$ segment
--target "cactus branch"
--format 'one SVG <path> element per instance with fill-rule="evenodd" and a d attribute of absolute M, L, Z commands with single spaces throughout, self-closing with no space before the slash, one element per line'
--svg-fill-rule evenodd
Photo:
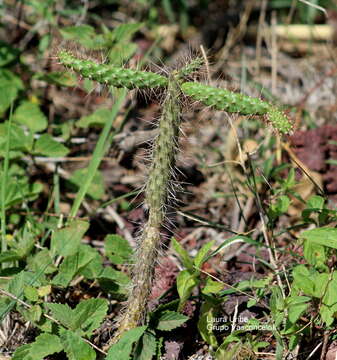
<path fill-rule="evenodd" d="M 171 76 L 168 83 L 167 94 L 163 104 L 163 110 L 159 124 L 159 133 L 154 145 L 152 162 L 150 167 L 145 200 L 149 210 L 148 220 L 145 226 L 141 237 L 137 254 L 137 260 L 134 266 L 132 276 L 133 282 L 133 286 L 129 295 L 126 308 L 121 317 L 118 324 L 118 329 L 111 343 L 116 342 L 124 332 L 137 326 L 143 318 L 146 311 L 147 302 L 152 288 L 152 282 L 158 249 L 160 248 L 161 240 L 160 232 L 165 216 L 164 210 L 167 204 L 168 192 L 172 175 L 172 169 L 175 163 L 176 145 L 178 139 L 180 120 L 180 111 L 179 98 L 180 92 L 179 87 L 175 78 Z"/>

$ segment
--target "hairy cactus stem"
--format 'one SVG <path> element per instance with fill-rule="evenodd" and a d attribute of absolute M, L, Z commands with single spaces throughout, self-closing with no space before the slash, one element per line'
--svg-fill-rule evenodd
<path fill-rule="evenodd" d="M 257 98 L 255 98 L 239 93 L 235 93 L 225 89 L 219 89 L 196 82 L 186 82 L 181 85 L 181 90 L 187 95 L 193 99 L 202 103 L 207 106 L 211 106 L 219 110 L 223 110 L 232 113 L 238 113 L 244 115 L 264 115 L 273 127 L 275 129 L 281 133 L 286 134 L 292 131 L 292 124 L 286 115 L 282 112 L 268 103 Z"/>
<path fill-rule="evenodd" d="M 177 78 L 172 74 L 169 79 L 166 98 L 163 103 L 163 109 L 159 123 L 159 133 L 154 145 L 152 162 L 150 168 L 148 182 L 146 188 L 146 201 L 149 211 L 148 220 L 145 226 L 141 237 L 137 254 L 137 258 L 132 273 L 132 279 L 133 285 L 127 301 L 126 307 L 118 323 L 118 327 L 110 345 L 118 341 L 121 336 L 124 332 L 136 327 L 142 322 L 146 313 L 146 307 L 151 290 L 158 249 L 160 248 L 161 240 L 160 232 L 165 216 L 164 210 L 167 203 L 168 191 L 172 174 L 172 169 L 175 163 L 176 145 L 178 139 L 180 120 L 180 111 L 179 98 L 180 92 Z"/>
<path fill-rule="evenodd" d="M 126 69 L 104 64 L 100 64 L 90 60 L 85 60 L 79 59 L 69 52 L 64 50 L 63 50 L 58 53 L 58 58 L 62 64 L 83 76 L 84 78 L 88 78 L 96 81 L 100 83 L 118 87 L 124 87 L 129 89 L 140 88 L 147 88 L 166 87 L 168 82 L 167 78 L 156 73 L 130 69 Z"/>

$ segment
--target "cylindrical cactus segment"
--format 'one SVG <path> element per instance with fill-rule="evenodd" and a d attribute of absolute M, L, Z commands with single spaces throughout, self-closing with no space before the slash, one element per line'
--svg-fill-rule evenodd
<path fill-rule="evenodd" d="M 288 117 L 280 110 L 276 108 L 271 106 L 266 115 L 267 115 L 267 119 L 275 129 L 284 134 L 288 134 L 292 132 L 293 128 L 292 124 Z"/>
<path fill-rule="evenodd" d="M 64 66 L 68 67 L 82 76 L 96 81 L 100 83 L 118 87 L 124 87 L 129 89 L 140 88 L 145 88 L 166 87 L 168 83 L 168 79 L 165 77 L 155 73 L 123 68 L 115 67 L 111 65 L 99 64 L 93 61 L 79 59 L 67 51 L 63 50 L 58 53 L 58 57 L 60 61 Z"/>
<path fill-rule="evenodd" d="M 204 62 L 203 58 L 199 57 L 197 57 L 193 59 L 183 67 L 177 71 L 177 76 L 180 80 L 181 79 L 197 71 L 203 66 Z"/>
<path fill-rule="evenodd" d="M 113 339 L 112 343 L 116 342 L 124 332 L 138 326 L 145 317 L 148 299 L 151 291 L 155 265 L 161 241 L 160 231 L 163 223 L 172 173 L 175 162 L 176 150 L 176 145 L 178 140 L 179 128 L 181 118 L 179 101 L 180 91 L 179 86 L 175 77 L 171 76 L 168 85 L 166 98 L 163 103 L 162 112 L 159 124 L 159 133 L 154 143 L 153 156 L 149 172 L 148 181 L 146 189 L 145 200 L 149 210 L 149 216 L 140 239 L 139 247 L 136 254 L 137 258 L 132 273 L 132 288 L 128 298 L 126 307 L 118 322 L 118 327 Z"/>
<path fill-rule="evenodd" d="M 219 89 L 196 82 L 186 82 L 181 85 L 182 91 L 193 99 L 199 101 L 208 106 L 212 106 L 219 110 L 224 110 L 228 112 L 239 113 L 243 115 L 253 115 L 251 114 L 261 115 L 266 114 L 270 106 L 269 104 L 259 99 L 250 97 L 239 93 L 235 93 L 225 89 Z"/>
<path fill-rule="evenodd" d="M 238 113 L 244 115 L 267 115 L 268 119 L 274 128 L 282 133 L 287 133 L 291 131 L 292 127 L 291 123 L 285 114 L 268 103 L 256 98 L 251 97 L 240 93 L 235 93 L 225 89 L 220 89 L 195 82 L 186 82 L 181 85 L 181 90 L 187 95 L 193 99 L 199 101 L 205 105 L 214 107 L 218 110 L 222 110 L 233 113 Z"/>

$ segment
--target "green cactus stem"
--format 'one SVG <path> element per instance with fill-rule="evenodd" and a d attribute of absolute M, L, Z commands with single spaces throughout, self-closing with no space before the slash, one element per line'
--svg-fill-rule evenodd
<path fill-rule="evenodd" d="M 111 65 L 100 64 L 93 61 L 79 59 L 67 51 L 63 50 L 58 53 L 58 58 L 62 64 L 83 76 L 84 78 L 88 78 L 96 81 L 102 84 L 105 84 L 117 87 L 124 87 L 129 89 L 140 88 L 145 88 L 166 87 L 168 83 L 168 79 L 165 77 L 155 73 L 123 68 L 115 67 Z"/>

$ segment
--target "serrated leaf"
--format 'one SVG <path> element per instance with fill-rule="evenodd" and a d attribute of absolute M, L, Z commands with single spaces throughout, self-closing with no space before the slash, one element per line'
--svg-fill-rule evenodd
<path fill-rule="evenodd" d="M 89 344 L 88 344 L 77 334 L 68 330 L 62 332 L 60 339 L 69 360 L 96 360 L 96 354 Z"/>
<path fill-rule="evenodd" d="M 180 326 L 184 323 L 189 319 L 188 317 L 179 313 L 172 311 L 166 311 L 161 314 L 161 315 L 158 320 L 158 323 L 156 327 L 157 330 L 168 331 L 169 331 Z"/>
<path fill-rule="evenodd" d="M 47 308 L 49 308 L 52 314 L 52 317 L 57 320 L 64 326 L 69 329 L 74 330 L 75 331 L 73 310 L 66 304 L 50 303 L 46 303 Z"/>
<path fill-rule="evenodd" d="M 174 249 L 178 254 L 179 255 L 183 265 L 187 268 L 186 269 L 193 271 L 194 269 L 193 265 L 193 261 L 191 257 L 190 257 L 188 253 L 174 237 L 172 239 L 172 245 Z"/>
<path fill-rule="evenodd" d="M 143 327 L 138 327 L 130 330 L 123 334 L 120 340 L 115 344 L 111 346 L 109 350 L 107 355 L 106 360 L 129 360 L 132 349 L 133 344 L 140 339 L 143 334 L 147 328 L 147 326 L 141 326 Z"/>
<path fill-rule="evenodd" d="M 50 252 L 48 249 L 45 249 L 41 250 L 35 254 L 28 257 L 27 262 L 27 266 L 30 270 L 38 272 L 41 269 L 43 269 L 44 274 L 51 274 L 57 270 L 56 266 L 54 266 L 52 257 L 51 256 Z"/>
<path fill-rule="evenodd" d="M 61 157 L 65 156 L 69 153 L 69 149 L 67 147 L 60 143 L 54 140 L 52 136 L 49 134 L 42 134 L 36 141 L 34 145 L 34 153 L 37 154 L 52 157 Z"/>
<path fill-rule="evenodd" d="M 48 124 L 47 118 L 40 109 L 38 105 L 29 101 L 25 101 L 19 106 L 18 106 L 13 115 L 13 120 L 18 123 L 24 125 L 33 132 L 38 132 L 46 129 Z"/>
<path fill-rule="evenodd" d="M 176 282 L 177 284 L 177 289 L 180 299 L 178 310 L 181 311 L 181 310 L 191 294 L 194 288 L 198 285 L 199 281 L 200 280 L 196 278 L 194 273 L 191 273 L 187 270 L 183 270 L 178 274 Z"/>
<path fill-rule="evenodd" d="M 20 309 L 20 313 L 23 315 L 26 320 L 34 323 L 37 322 L 39 322 L 42 314 L 42 310 L 40 306 L 39 305 L 35 305 L 27 309 Z"/>
<path fill-rule="evenodd" d="M 110 267 L 105 267 L 103 271 L 97 278 L 101 287 L 106 291 L 117 294 L 126 294 L 128 291 L 127 286 L 130 282 L 130 278 L 124 273 L 120 271 L 114 269 Z"/>
<path fill-rule="evenodd" d="M 58 336 L 49 334 L 42 334 L 37 337 L 33 343 L 21 346 L 16 350 L 11 360 L 43 360 L 46 356 L 62 351 L 63 347 Z"/>
<path fill-rule="evenodd" d="M 74 325 L 75 329 L 81 329 L 81 335 L 90 336 L 95 329 L 97 329 L 105 317 L 108 310 L 108 302 L 104 299 L 91 299 L 82 301 L 78 304 L 74 310 Z"/>
<path fill-rule="evenodd" d="M 53 253 L 58 255 L 65 256 L 74 255 L 79 249 L 80 243 L 85 233 L 89 227 L 89 223 L 81 220 L 73 220 L 69 225 L 62 229 L 58 229 L 52 234 L 51 241 L 51 248 Z"/>
<path fill-rule="evenodd" d="M 5 251 L 0 254 L 0 263 L 7 262 L 11 262 L 17 260 L 19 260 L 21 258 L 16 251 L 10 250 L 9 251 Z"/>
<path fill-rule="evenodd" d="M 123 264 L 126 262 L 130 261 L 130 257 L 133 253 L 133 251 L 127 240 L 122 237 L 118 235 L 111 234 L 105 237 L 104 246 L 105 254 L 113 264 Z"/>
<path fill-rule="evenodd" d="M 64 287 L 66 287 L 75 276 L 79 272 L 94 259 L 96 255 L 96 251 L 87 245 L 80 244 L 78 251 L 74 254 L 65 257 L 62 263 L 59 268 L 59 271 L 53 279 L 52 284 Z"/>
<path fill-rule="evenodd" d="M 138 344 L 136 349 L 132 360 L 150 360 L 154 358 L 152 357 L 156 354 L 157 344 L 156 338 L 154 332 L 146 331 L 145 331 Z"/>

